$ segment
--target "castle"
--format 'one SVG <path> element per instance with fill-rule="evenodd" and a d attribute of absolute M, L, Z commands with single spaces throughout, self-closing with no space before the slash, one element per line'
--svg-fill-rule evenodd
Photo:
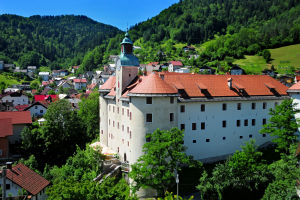
<path fill-rule="evenodd" d="M 199 160 L 210 161 L 221 159 L 237 150 L 249 139 L 255 139 L 258 145 L 263 145 L 271 140 L 270 136 L 258 133 L 269 117 L 269 109 L 273 108 L 283 100 L 289 98 L 286 92 L 287 87 L 276 80 L 266 75 L 214 75 L 186 74 L 167 72 L 157 72 L 138 76 L 139 61 L 133 54 L 133 44 L 127 32 L 121 44 L 121 54 L 116 62 L 116 75 L 109 78 L 100 88 L 100 143 L 119 154 L 121 161 L 126 161 L 132 164 L 143 154 L 142 147 L 147 142 L 146 135 L 151 133 L 156 129 L 170 129 L 174 127 L 184 130 L 184 144 L 187 148 L 186 153 Z"/>

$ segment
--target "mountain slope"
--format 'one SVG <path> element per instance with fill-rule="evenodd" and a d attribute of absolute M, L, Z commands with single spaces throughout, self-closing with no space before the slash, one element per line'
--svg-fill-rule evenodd
<path fill-rule="evenodd" d="M 60 16 L 32 16 L 28 18 L 15 15 L 0 15 L 0 60 L 11 61 L 17 61 L 21 67 L 25 67 L 27 65 L 49 65 L 53 68 L 60 67 L 71 64 L 80 64 L 83 56 L 88 50 L 105 43 L 108 38 L 113 37 L 121 31 L 115 27 L 97 22 L 85 16 L 64 15 Z"/>

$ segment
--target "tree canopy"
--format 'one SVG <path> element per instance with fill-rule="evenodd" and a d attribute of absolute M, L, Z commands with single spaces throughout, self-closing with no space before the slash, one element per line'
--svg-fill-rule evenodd
<path fill-rule="evenodd" d="M 175 174 L 174 176 L 175 169 L 179 172 L 183 164 L 187 164 L 191 163 L 191 158 L 185 154 L 185 147 L 183 144 L 184 133 L 177 128 L 173 128 L 170 130 L 161 130 L 157 129 L 151 134 L 147 136 L 150 140 L 150 142 L 145 143 L 143 147 L 143 151 L 144 153 L 138 160 L 135 164 L 131 165 L 132 170 L 129 175 L 134 181 L 133 187 L 133 191 L 136 191 L 141 188 L 151 187 L 157 190 L 159 196 L 163 196 L 168 189 L 175 183 Z"/>

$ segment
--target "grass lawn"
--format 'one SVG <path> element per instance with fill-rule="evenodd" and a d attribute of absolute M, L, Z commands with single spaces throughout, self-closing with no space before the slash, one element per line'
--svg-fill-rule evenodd
<path fill-rule="evenodd" d="M 12 85 L 16 85 L 21 83 L 16 79 L 17 78 L 12 76 L 0 74 L 0 82 L 5 82 L 5 83 L 10 86 Z"/>
<path fill-rule="evenodd" d="M 241 59 L 234 61 L 234 64 L 236 64 L 240 66 L 240 67 L 244 69 L 247 74 L 261 74 L 261 71 L 266 68 L 269 68 L 266 62 L 262 56 L 248 56 L 246 55 L 244 59 Z"/>
<path fill-rule="evenodd" d="M 274 49 L 269 49 L 271 53 L 271 59 L 274 59 L 270 62 L 277 68 L 283 68 L 286 66 L 292 66 L 296 68 L 296 69 L 300 69 L 300 44 L 295 44 L 297 45 L 292 45 Z"/>

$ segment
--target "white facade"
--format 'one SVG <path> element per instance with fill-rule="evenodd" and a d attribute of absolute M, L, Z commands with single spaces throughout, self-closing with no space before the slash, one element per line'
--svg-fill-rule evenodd
<path fill-rule="evenodd" d="M 25 95 L 22 94 L 21 96 L 13 96 L 9 95 L 5 96 L 2 98 L 2 102 L 13 102 L 14 107 L 15 106 L 20 105 L 24 105 L 29 103 L 29 98 Z"/>
<path fill-rule="evenodd" d="M 190 73 L 190 69 L 186 68 L 179 68 L 181 69 L 177 69 L 173 72 L 180 73 Z"/>
<path fill-rule="evenodd" d="M 29 110 L 31 114 L 32 117 L 42 117 L 46 112 L 47 110 L 48 109 L 43 106 L 39 104 L 35 105 L 34 105 L 27 109 L 24 110 Z"/>
<path fill-rule="evenodd" d="M 79 90 L 85 88 L 86 88 L 86 83 L 80 82 L 74 82 L 74 89 Z"/>
<path fill-rule="evenodd" d="M 241 148 L 239 147 L 251 139 L 255 139 L 257 145 L 262 145 L 272 139 L 269 136 L 260 134 L 259 131 L 262 127 L 263 123 L 267 123 L 269 110 L 282 101 L 277 98 L 270 98 L 250 100 L 229 100 L 205 102 L 177 102 L 177 97 L 170 97 L 163 96 L 152 97 L 152 104 L 146 104 L 146 97 L 131 97 L 130 102 L 123 101 L 119 105 L 113 100 L 107 99 L 100 95 L 100 142 L 109 147 L 120 155 L 121 160 L 126 160 L 133 164 L 142 154 L 142 147 L 146 140 L 146 135 L 152 133 L 158 128 L 167 130 L 176 127 L 183 129 L 185 134 L 184 143 L 187 148 L 187 154 L 194 156 L 195 159 L 205 161 L 212 161 L 221 159 Z M 146 114 L 152 114 L 152 122 L 146 122 Z M 173 112 L 174 119 L 170 122 L 170 116 Z M 237 110 L 238 103 L 240 103 L 241 109 Z M 226 110 L 223 110 L 223 104 L 226 104 Z M 182 112 L 182 106 L 184 106 L 184 112 Z M 170 98 L 175 98 L 173 102 Z"/>
<path fill-rule="evenodd" d="M 21 187 L 13 182 L 9 179 L 6 179 L 6 188 L 10 188 L 8 189 L 6 189 L 6 197 L 15 197 L 22 196 L 22 187 Z M 36 195 L 32 195 L 32 200 L 45 200 L 47 199 L 46 190 L 44 189 L 41 191 Z M 1 186 L 3 182 L 3 178 L 1 176 L 0 180 Z"/>
<path fill-rule="evenodd" d="M 39 76 L 41 77 L 43 81 L 48 81 L 49 79 L 49 77 L 50 73 L 48 72 L 39 72 Z"/>

